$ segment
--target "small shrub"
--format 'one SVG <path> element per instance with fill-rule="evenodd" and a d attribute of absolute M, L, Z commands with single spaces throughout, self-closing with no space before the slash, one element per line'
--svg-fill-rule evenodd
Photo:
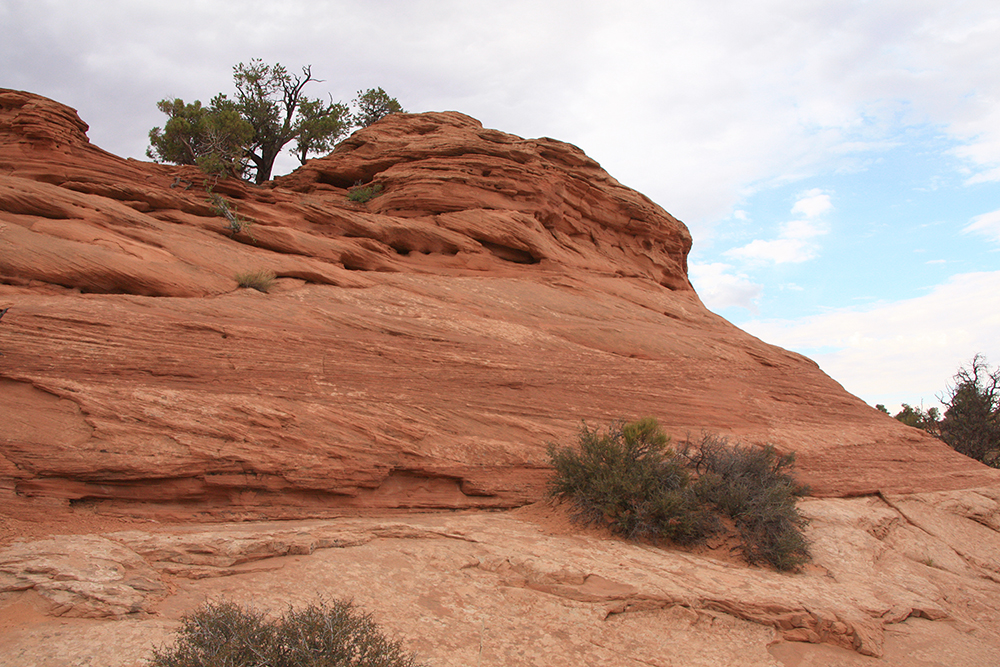
<path fill-rule="evenodd" d="M 418 667 L 415 658 L 404 651 L 400 642 L 387 639 L 369 615 L 358 611 L 351 602 L 339 601 L 316 604 L 300 610 L 290 609 L 277 620 L 269 620 L 259 611 L 230 602 L 208 603 L 184 618 L 175 645 L 154 650 L 151 667 L 405 667 Z"/>
<path fill-rule="evenodd" d="M 231 206 L 225 198 L 213 192 L 209 191 L 209 201 L 213 206 L 214 211 L 217 215 L 226 219 L 228 223 L 226 228 L 232 237 L 240 233 L 246 232 L 249 237 L 253 239 L 250 229 L 252 222 L 244 217 L 240 216 L 235 205 Z"/>
<path fill-rule="evenodd" d="M 771 444 L 761 448 L 730 444 L 723 438 L 706 434 L 696 448 L 688 441 L 680 450 L 680 455 L 687 459 L 699 477 L 696 486 L 697 495 L 734 521 L 740 533 L 744 558 L 751 564 L 765 562 L 782 571 L 796 570 L 810 559 L 808 546 L 802 530 L 808 521 L 797 512 L 796 497 L 808 494 L 808 489 L 797 484 L 790 473 L 794 465 L 794 454 L 779 455 Z"/>
<path fill-rule="evenodd" d="M 252 288 L 264 293 L 268 293 L 273 286 L 276 279 L 276 274 L 271 271 L 263 269 L 259 269 L 238 273 L 235 277 L 239 287 L 248 288 Z"/>
<path fill-rule="evenodd" d="M 653 418 L 629 423 L 616 422 L 604 433 L 585 427 L 581 429 L 579 449 L 550 445 L 548 452 L 556 473 L 550 483 L 550 494 L 571 501 L 573 520 L 608 526 L 612 531 L 629 539 L 668 539 L 682 544 L 700 541 L 721 529 L 720 515 L 731 517 L 741 536 L 743 557 L 751 564 L 767 563 L 779 570 L 796 570 L 809 559 L 808 546 L 801 529 L 807 524 L 796 508 L 796 497 L 807 493 L 790 475 L 795 455 L 779 455 L 772 446 L 759 448 L 731 445 L 724 439 L 706 435 L 697 447 L 686 441 L 677 453 L 668 448 L 669 441 Z"/>
<path fill-rule="evenodd" d="M 361 203 L 365 203 L 376 197 L 382 193 L 383 187 L 380 183 L 366 186 L 357 185 L 350 190 L 348 196 L 349 201 Z"/>
<path fill-rule="evenodd" d="M 653 418 L 629 423 L 616 422 L 604 433 L 582 426 L 579 450 L 549 446 L 549 455 L 556 470 L 550 489 L 552 495 L 570 499 L 574 518 L 585 523 L 607 525 L 615 533 L 631 539 L 656 539 L 665 537 L 680 543 L 690 543 L 704 538 L 717 527 L 713 518 L 700 507 L 691 487 L 689 474 L 667 448 L 668 440 Z"/>

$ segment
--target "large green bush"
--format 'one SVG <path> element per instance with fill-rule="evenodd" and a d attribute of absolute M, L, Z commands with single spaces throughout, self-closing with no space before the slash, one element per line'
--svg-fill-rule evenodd
<path fill-rule="evenodd" d="M 151 667 L 417 667 L 414 657 L 406 653 L 399 642 L 386 638 L 369 615 L 359 611 L 349 602 L 318 603 L 301 610 L 290 609 L 278 619 L 270 620 L 260 611 L 231 602 L 223 601 L 205 605 L 184 618 L 175 645 L 154 651 Z"/>
<path fill-rule="evenodd" d="M 551 493 L 570 499 L 574 508 L 574 517 L 582 522 L 606 524 L 616 533 L 631 539 L 666 537 L 681 543 L 693 542 L 703 538 L 716 527 L 711 515 L 701 508 L 690 484 L 689 472 L 673 457 L 667 446 L 668 440 L 653 418 L 629 423 L 615 423 L 604 433 L 582 426 L 579 450 L 549 446 L 549 454 L 557 473 L 552 482 Z"/>
<path fill-rule="evenodd" d="M 720 515 L 729 516 L 739 530 L 744 558 L 751 563 L 767 563 L 780 570 L 796 570 L 809 559 L 808 548 L 802 529 L 806 522 L 797 511 L 795 499 L 806 491 L 797 485 L 790 474 L 795 455 L 780 455 L 770 446 L 760 448 L 731 445 L 724 439 L 707 435 L 698 444 L 686 443 L 676 452 L 668 447 L 669 441 L 654 418 L 629 423 L 617 422 L 605 432 L 582 427 L 578 448 L 549 446 L 549 454 L 555 473 L 549 488 L 552 495 L 570 501 L 574 520 L 607 526 L 615 533 L 631 539 L 670 540 L 683 544 L 698 542 L 721 529 Z"/>

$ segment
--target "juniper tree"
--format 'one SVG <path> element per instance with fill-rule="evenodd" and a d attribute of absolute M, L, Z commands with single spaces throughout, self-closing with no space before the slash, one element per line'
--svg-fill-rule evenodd
<path fill-rule="evenodd" d="M 270 180 L 275 160 L 285 146 L 294 141 L 291 151 L 303 165 L 309 155 L 328 152 L 355 124 L 365 127 L 387 114 L 402 111 L 400 104 L 379 88 L 361 92 L 355 102 L 359 109 L 354 115 L 344 103 L 309 98 L 302 92 L 308 83 L 321 81 L 312 77 L 311 65 L 303 67 L 301 75 L 292 74 L 281 64 L 268 65 L 259 59 L 252 59 L 249 64 L 240 63 L 232 69 L 236 93 L 231 99 L 225 94 L 215 95 L 210 106 L 204 107 L 199 100 L 187 105 L 180 99 L 160 101 L 157 107 L 170 117 L 163 129 L 156 127 L 150 133 L 150 145 L 146 154 L 154 160 L 184 164 L 197 164 L 209 171 L 246 177 L 250 173 L 258 184 Z"/>

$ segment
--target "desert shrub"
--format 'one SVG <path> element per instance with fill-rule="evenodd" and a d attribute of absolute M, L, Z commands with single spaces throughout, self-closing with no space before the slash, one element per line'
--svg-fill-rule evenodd
<path fill-rule="evenodd" d="M 702 508 L 691 486 L 689 473 L 668 448 L 668 439 L 653 418 L 629 423 L 617 422 L 605 432 L 590 429 L 585 425 L 581 428 L 579 449 L 549 445 L 549 455 L 556 472 L 549 489 L 552 495 L 565 498 L 572 502 L 574 519 L 587 523 L 607 525 L 615 533 L 631 539 L 644 538 L 668 538 L 681 543 L 695 542 L 709 535 L 716 526 L 711 515 Z"/>
<path fill-rule="evenodd" d="M 274 272 L 263 269 L 257 269 L 239 273 L 234 277 L 240 287 L 248 288 L 252 288 L 262 292 L 267 293 L 273 286 L 276 276 Z"/>
<path fill-rule="evenodd" d="M 156 667 L 418 667 L 415 658 L 404 651 L 400 642 L 387 639 L 369 615 L 358 611 L 351 602 L 341 601 L 315 604 L 299 611 L 291 609 L 277 620 L 268 620 L 262 612 L 227 601 L 205 604 L 184 618 L 175 645 L 155 650 L 150 665 Z"/>
<path fill-rule="evenodd" d="M 695 487 L 698 497 L 732 519 L 740 532 L 742 556 L 750 563 L 767 563 L 779 570 L 796 570 L 810 558 L 806 539 L 802 531 L 808 521 L 798 513 L 796 498 L 807 493 L 808 489 L 797 484 L 791 474 L 795 459 L 794 454 L 779 454 L 770 444 L 762 448 L 729 443 L 719 436 L 705 435 L 697 446 L 687 442 L 680 449 L 680 455 L 688 460 L 698 477 Z"/>
<path fill-rule="evenodd" d="M 373 184 L 366 186 L 357 185 L 349 190 L 348 197 L 349 201 L 361 203 L 365 203 L 376 197 L 382 193 L 383 188 L 381 184 Z"/>
<path fill-rule="evenodd" d="M 900 412 L 895 415 L 896 419 L 906 424 L 923 430 L 944 442 L 960 453 L 995 468 L 1000 468 L 1000 368 L 992 369 L 983 355 L 977 353 L 968 365 L 960 367 L 953 377 L 954 385 L 949 387 L 944 394 L 937 396 L 946 409 L 942 418 L 937 408 L 932 407 L 925 412 L 922 408 L 914 408 L 904 403 Z M 876 408 L 888 415 L 885 405 L 878 404 Z"/>
<path fill-rule="evenodd" d="M 740 533 L 742 555 L 751 564 L 766 563 L 780 570 L 796 570 L 809 559 L 808 546 L 802 531 L 806 522 L 796 509 L 796 498 L 807 490 L 797 485 L 790 473 L 794 465 L 794 454 L 779 455 L 772 446 L 760 448 L 729 444 L 725 439 L 706 434 L 698 445 L 686 441 L 676 453 L 668 447 L 669 441 L 653 418 L 629 423 L 616 422 L 605 432 L 582 427 L 578 448 L 549 446 L 548 453 L 556 472 L 550 483 L 550 493 L 571 502 L 573 520 L 607 526 L 617 534 L 632 539 L 669 539 L 680 544 L 697 542 L 720 530 L 719 514 L 730 517 Z"/>
<path fill-rule="evenodd" d="M 240 233 L 245 232 L 253 239 L 250 229 L 252 222 L 239 214 L 235 204 L 231 204 L 223 197 L 213 192 L 209 191 L 209 201 L 212 205 L 214 211 L 217 215 L 226 219 L 228 224 L 226 228 L 232 237 Z"/>
<path fill-rule="evenodd" d="M 1000 366 L 992 371 L 984 356 L 976 354 L 968 366 L 961 367 L 953 378 L 955 384 L 941 400 L 946 407 L 944 416 L 939 425 L 940 437 L 956 451 L 996 468 L 1000 468 Z"/>

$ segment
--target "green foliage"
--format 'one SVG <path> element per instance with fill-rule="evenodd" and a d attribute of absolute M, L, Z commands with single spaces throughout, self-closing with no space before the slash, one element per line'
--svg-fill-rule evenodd
<path fill-rule="evenodd" d="M 355 186 L 349 191 L 348 200 L 354 202 L 365 203 L 381 194 L 383 189 L 381 184 L 373 184 L 366 186 Z"/>
<path fill-rule="evenodd" d="M 387 94 L 381 87 L 364 91 L 358 91 L 358 95 L 353 102 L 358 111 L 352 116 L 353 124 L 363 127 L 368 127 L 384 117 L 394 113 L 405 113 L 398 101 Z"/>
<path fill-rule="evenodd" d="M 303 150 L 303 156 L 323 138 L 314 133 L 325 116 L 338 113 L 341 105 L 325 105 L 318 100 L 310 100 L 301 93 L 306 84 L 312 81 L 311 66 L 302 67 L 302 76 L 289 74 L 282 64 L 268 65 L 259 59 L 252 59 L 249 64 L 240 63 L 232 69 L 236 90 L 234 105 L 255 130 L 252 141 L 246 150 L 246 155 L 255 167 L 255 179 L 258 184 L 270 179 L 275 159 L 285 145 L 302 134 L 304 120 L 300 107 L 307 102 L 310 115 L 307 125 L 307 132 L 310 136 L 305 138 L 305 144 L 296 147 Z"/>
<path fill-rule="evenodd" d="M 743 556 L 751 563 L 767 563 L 780 570 L 796 570 L 810 558 L 803 531 L 806 521 L 798 513 L 794 499 L 805 492 L 789 474 L 794 462 L 794 455 L 778 455 L 773 447 L 755 448 L 729 445 L 724 439 L 705 436 L 697 447 L 687 442 L 678 453 L 668 448 L 668 439 L 653 418 L 629 423 L 616 422 L 605 433 L 582 427 L 578 449 L 549 445 L 549 455 L 556 473 L 550 483 L 550 494 L 571 501 L 574 520 L 607 526 L 615 533 L 631 539 L 669 539 L 682 544 L 700 541 L 720 529 L 719 513 L 731 517 L 741 533 Z"/>
<path fill-rule="evenodd" d="M 197 164 L 212 173 L 241 176 L 252 173 L 257 184 L 270 180 L 275 159 L 287 143 L 296 142 L 291 151 L 303 164 L 309 155 L 327 152 L 349 131 L 352 123 L 367 125 L 387 114 L 402 111 L 399 103 L 380 88 L 358 93 L 358 113 L 352 115 L 349 108 L 342 103 L 310 98 L 303 94 L 304 87 L 313 80 L 310 66 L 303 67 L 301 76 L 289 73 L 281 63 L 270 65 L 253 58 L 249 64 L 240 63 L 233 68 L 233 78 L 236 91 L 232 99 L 224 94 L 215 95 L 210 107 L 203 107 L 199 101 L 189 105 L 180 100 L 162 100 L 157 107 L 169 117 L 163 130 L 155 127 L 150 133 L 151 148 L 146 152 L 152 159 L 180 164 Z"/>
<path fill-rule="evenodd" d="M 418 667 L 415 658 L 404 651 L 400 642 L 387 639 L 369 615 L 358 611 L 351 603 L 342 601 L 316 604 L 300 610 L 290 609 L 277 620 L 269 620 L 262 612 L 227 601 L 207 604 L 182 619 L 181 629 L 174 645 L 153 651 L 152 667 Z"/>
<path fill-rule="evenodd" d="M 907 404 L 903 403 L 902 408 L 893 418 L 909 426 L 922 429 L 937 437 L 939 436 L 939 428 L 941 419 L 940 414 L 937 408 L 932 407 L 925 411 L 920 407 L 914 408 Z"/>
<path fill-rule="evenodd" d="M 574 508 L 574 518 L 585 523 L 608 525 L 616 534 L 632 539 L 649 539 L 668 538 L 680 543 L 695 542 L 710 534 L 715 527 L 712 517 L 700 507 L 691 487 L 688 471 L 675 460 L 667 446 L 668 440 L 654 419 L 645 419 L 635 422 L 614 424 L 604 433 L 582 426 L 579 449 L 549 447 L 549 455 L 556 472 L 550 488 L 553 495 L 570 499 Z"/>
<path fill-rule="evenodd" d="M 320 100 L 305 100 L 299 106 L 299 130 L 295 137 L 296 141 L 295 147 L 291 151 L 304 166 L 309 154 L 324 154 L 330 152 L 338 141 L 347 133 L 351 126 L 350 111 L 349 107 L 341 103 L 326 104 Z"/>
<path fill-rule="evenodd" d="M 274 272 L 263 269 L 257 269 L 238 273 L 235 277 L 239 287 L 248 288 L 252 288 L 264 293 L 268 293 L 273 286 L 276 276 Z"/>
<path fill-rule="evenodd" d="M 149 132 L 150 146 L 147 150 L 147 156 L 158 162 L 170 162 L 178 164 L 197 165 L 207 172 L 215 175 L 242 176 L 245 169 L 244 148 L 253 136 L 253 127 L 241 118 L 238 112 L 222 99 L 217 98 L 210 107 L 203 107 L 199 100 L 190 105 L 179 99 L 159 101 L 157 107 L 170 118 L 162 129 L 156 126 Z"/>
<path fill-rule="evenodd" d="M 743 556 L 750 563 L 768 563 L 780 571 L 796 570 L 810 559 L 808 545 L 802 531 L 808 521 L 797 511 L 796 498 L 807 494 L 808 490 L 797 484 L 791 474 L 795 459 L 794 454 L 779 455 L 771 444 L 761 448 L 730 444 L 722 438 L 705 434 L 697 448 L 687 442 L 680 452 L 699 475 L 696 487 L 698 496 L 732 519 L 740 532 Z"/>
<path fill-rule="evenodd" d="M 950 396 L 941 402 L 947 407 L 944 416 L 940 423 L 940 437 L 956 451 L 994 467 L 1000 468 L 1000 367 L 992 371 L 983 356 L 976 354 L 968 367 L 961 367 L 954 377 L 955 385 L 949 389 Z"/>
<path fill-rule="evenodd" d="M 237 234 L 245 232 L 252 240 L 253 238 L 250 228 L 253 222 L 244 217 L 240 216 L 235 205 L 231 206 L 225 198 L 213 192 L 208 188 L 209 201 L 212 205 L 214 210 L 217 215 L 226 219 L 228 223 L 226 228 L 234 238 Z"/>
<path fill-rule="evenodd" d="M 925 411 L 902 403 L 902 410 L 895 415 L 896 419 L 910 426 L 919 428 L 940 439 L 959 452 L 993 467 L 1000 468 L 1000 367 L 992 371 L 985 358 L 977 353 L 970 364 L 959 369 L 953 377 L 954 386 L 948 388 L 946 397 L 938 397 L 946 409 L 943 418 L 935 407 Z M 887 413 L 884 406 L 875 406 Z"/>

